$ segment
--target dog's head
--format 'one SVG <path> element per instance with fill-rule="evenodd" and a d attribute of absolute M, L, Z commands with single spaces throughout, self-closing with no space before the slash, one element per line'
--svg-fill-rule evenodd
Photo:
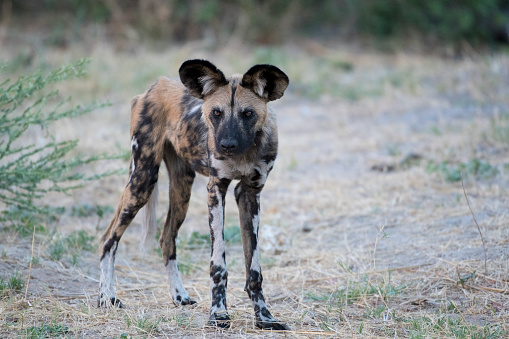
<path fill-rule="evenodd" d="M 277 67 L 270 65 L 256 65 L 251 68 L 243 75 L 239 75 L 228 78 L 210 62 L 203 60 L 190 60 L 183 63 L 179 71 L 181 81 L 193 96 L 203 100 L 202 111 L 211 130 L 216 152 L 224 156 L 234 156 L 244 153 L 254 145 L 257 133 L 262 130 L 268 114 L 267 103 L 282 97 L 289 83 L 288 77 Z"/>

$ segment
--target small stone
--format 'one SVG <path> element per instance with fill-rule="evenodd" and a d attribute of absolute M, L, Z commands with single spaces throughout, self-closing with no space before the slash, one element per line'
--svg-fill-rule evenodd
<path fill-rule="evenodd" d="M 311 232 L 313 228 L 312 227 L 310 224 L 306 223 L 305 223 L 302 228 L 302 232 L 307 233 Z"/>

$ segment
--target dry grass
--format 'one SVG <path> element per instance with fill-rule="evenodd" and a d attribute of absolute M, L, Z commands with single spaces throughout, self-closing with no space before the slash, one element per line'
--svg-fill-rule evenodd
<path fill-rule="evenodd" d="M 162 51 L 117 52 L 100 42 L 85 51 L 78 46 L 65 50 L 46 49 L 33 63 L 58 65 L 88 54 L 94 59 L 88 79 L 71 84 L 64 92 L 82 100 L 112 100 L 113 106 L 82 118 L 56 126 L 56 139 L 80 138 L 81 149 L 89 153 L 128 149 L 129 99 L 149 86 L 158 74 L 174 76 L 181 62 L 191 57 L 209 58 L 228 73 L 245 71 L 253 62 L 274 62 L 289 74 L 293 86 L 284 99 L 275 104 L 280 126 L 280 156 L 262 197 L 262 232 L 277 229 L 284 235 L 280 242 L 282 252 L 267 248 L 262 254 L 265 293 L 274 315 L 292 327 L 291 337 L 335 337 L 492 338 L 509 335 L 509 281 L 508 172 L 509 104 L 508 96 L 509 62 L 508 55 L 478 56 L 457 61 L 403 54 L 385 55 L 347 48 L 324 48 L 315 44 L 266 49 L 232 46 L 216 53 L 194 43 Z M 136 220 L 121 241 L 117 259 L 117 291 L 127 310 L 101 310 L 96 308 L 98 261 L 96 253 L 83 251 L 76 266 L 65 249 L 61 259 L 53 262 L 48 254 L 55 242 L 50 234 L 36 234 L 31 263 L 32 239 L 19 237 L 15 232 L 2 232 L 0 276 L 7 278 L 18 269 L 26 282 L 31 269 L 29 293 L 6 291 L 0 300 L 0 337 L 63 335 L 70 337 L 213 337 L 281 336 L 255 330 L 252 310 L 245 292 L 241 246 L 237 241 L 227 245 L 229 272 L 228 306 L 234 323 L 228 331 L 205 328 L 210 300 L 208 289 L 208 245 L 188 244 L 192 232 L 207 233 L 206 178 L 197 178 L 179 249 L 179 259 L 184 269 L 184 284 L 198 304 L 192 307 L 174 307 L 170 300 L 160 258 L 155 252 L 142 259 L 137 256 L 139 228 Z M 115 206 L 126 181 L 120 176 L 97 183 L 58 201 L 69 208 L 81 204 Z M 444 171 L 475 158 L 484 160 L 499 172 L 487 177 L 465 171 L 464 185 L 486 242 L 488 275 L 484 274 L 483 246 L 459 182 L 446 182 Z M 82 229 L 97 239 L 108 222 L 111 212 L 102 220 L 93 215 L 80 219 L 67 212 L 52 228 L 63 234 Z M 238 225 L 235 202 L 230 194 L 227 199 L 227 226 Z M 19 50 L 12 46 L 0 51 L 0 59 L 16 56 Z M 166 215 L 167 195 L 161 194 L 157 217 Z M 385 173 L 369 170 L 380 163 L 393 165 L 394 170 Z M 420 163 L 404 163 L 406 154 L 420 154 Z M 107 166 L 127 168 L 128 164 L 120 160 Z M 166 175 L 162 172 L 161 193 L 168 183 Z M 430 163 L 450 166 L 436 169 Z M 41 137 L 34 132 L 33 142 Z"/>

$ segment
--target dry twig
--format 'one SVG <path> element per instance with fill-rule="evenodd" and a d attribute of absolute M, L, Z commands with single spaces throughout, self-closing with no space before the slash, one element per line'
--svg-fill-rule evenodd
<path fill-rule="evenodd" d="M 483 247 L 484 255 L 484 264 L 485 272 L 486 276 L 488 274 L 487 269 L 487 265 L 486 250 L 485 243 L 481 230 L 477 221 L 475 215 L 469 202 L 469 201 L 464 185 L 462 174 L 460 172 L 460 177 L 464 195 L 473 218 L 476 225 L 481 238 Z"/>
<path fill-rule="evenodd" d="M 35 224 L 34 222 L 33 233 L 31 249 L 31 254 L 29 267 L 28 276 L 26 284 L 26 286 L 24 298 L 26 301 L 27 297 L 28 289 L 29 285 L 31 272 L 32 266 L 34 249 L 35 237 Z"/>

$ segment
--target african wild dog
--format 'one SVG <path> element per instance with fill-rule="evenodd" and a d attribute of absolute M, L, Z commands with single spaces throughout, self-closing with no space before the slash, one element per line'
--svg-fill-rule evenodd
<path fill-rule="evenodd" d="M 212 248 L 210 266 L 210 288 L 212 299 L 209 324 L 221 327 L 230 327 L 226 304 L 227 271 L 225 259 L 224 226 L 225 195 L 231 180 L 239 180 L 234 191 L 239 210 L 246 269 L 246 290 L 254 306 L 257 327 L 282 330 L 288 329 L 285 325 L 276 321 L 269 312 L 262 291 L 262 279 L 258 243 L 258 230 L 260 218 L 260 194 L 276 158 L 278 141 L 275 115 L 267 108 L 267 102 L 281 98 L 289 83 L 288 77 L 277 67 L 269 65 L 255 65 L 243 75 L 235 75 L 228 78 L 210 62 L 202 60 L 188 60 L 181 65 L 179 72 L 182 83 L 161 77 L 143 94 L 135 97 L 131 104 L 131 161 L 129 179 L 114 217 L 101 239 L 101 270 L 99 307 L 124 306 L 115 296 L 113 280 L 115 254 L 120 238 L 139 210 L 147 203 L 148 215 L 154 216 L 155 196 L 152 192 L 157 182 L 160 163 L 164 160 L 170 179 L 170 205 L 165 224 L 159 241 L 170 282 L 170 290 L 174 302 L 181 305 L 195 304 L 185 289 L 177 266 L 175 241 L 178 231 L 186 216 L 193 182 L 196 172 L 209 177 L 208 190 L 209 223 Z M 155 229 L 154 217 L 146 231 Z"/>

